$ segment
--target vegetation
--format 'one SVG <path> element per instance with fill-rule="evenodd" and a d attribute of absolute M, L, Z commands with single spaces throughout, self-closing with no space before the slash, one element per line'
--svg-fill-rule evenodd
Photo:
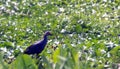
<path fill-rule="evenodd" d="M 118 0 L 60 0 L 56 1 L 52 0 L 33 0 L 35 1 L 29 0 L 12 0 L 14 1 L 8 0 L 4 0 L 6 1 L 0 1 L 0 69 L 105 69 L 109 68 L 116 69 L 117 69 L 120 62 L 120 12 L 120 1 Z M 23 50 L 25 50 L 27 46 L 31 45 L 32 44 L 36 41 L 42 39 L 42 36 L 46 30 L 47 32 L 48 30 L 52 32 L 53 34 L 54 35 L 49 37 L 49 41 L 44 51 L 40 54 L 40 58 L 36 59 L 33 55 L 33 59 L 30 55 L 26 55 L 22 54 Z"/>

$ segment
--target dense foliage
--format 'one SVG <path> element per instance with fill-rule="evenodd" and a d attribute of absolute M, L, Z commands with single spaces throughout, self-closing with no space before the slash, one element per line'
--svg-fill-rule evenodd
<path fill-rule="evenodd" d="M 60 0 L 56 1 L 52 0 L 15 0 L 14 1 L 8 0 L 3 0 L 5 1 L 0 1 L 0 69 L 54 69 L 99 69 L 110 68 L 117 69 L 120 62 L 120 9 L 120 1 L 118 0 Z M 22 54 L 23 50 L 28 46 L 32 44 L 36 41 L 42 39 L 42 36 L 46 30 L 47 32 L 48 30 L 52 32 L 53 34 L 54 35 L 49 37 L 49 41 L 44 51 L 40 54 L 40 58 L 38 59 L 32 58 L 31 56 Z"/>

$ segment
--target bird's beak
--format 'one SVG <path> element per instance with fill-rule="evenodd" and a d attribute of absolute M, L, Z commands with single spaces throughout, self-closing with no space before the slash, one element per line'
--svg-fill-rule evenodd
<path fill-rule="evenodd" d="M 49 33 L 49 35 L 52 35 L 52 33 Z"/>

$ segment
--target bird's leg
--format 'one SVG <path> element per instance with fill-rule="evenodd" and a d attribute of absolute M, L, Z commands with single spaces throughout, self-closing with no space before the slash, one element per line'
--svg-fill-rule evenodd
<path fill-rule="evenodd" d="M 38 69 L 45 69 L 42 64 L 41 58 L 42 59 L 39 54 L 35 54 L 36 62 L 37 66 L 38 64 Z"/>
<path fill-rule="evenodd" d="M 40 62 L 42 58 L 41 58 L 39 54 L 36 54 L 36 58 L 38 62 Z"/>
<path fill-rule="evenodd" d="M 38 59 L 40 57 L 39 54 L 35 54 L 35 58 Z"/>
<path fill-rule="evenodd" d="M 45 69 L 43 64 L 42 61 L 43 63 L 42 58 L 39 54 L 37 57 L 37 61 L 38 69 Z"/>

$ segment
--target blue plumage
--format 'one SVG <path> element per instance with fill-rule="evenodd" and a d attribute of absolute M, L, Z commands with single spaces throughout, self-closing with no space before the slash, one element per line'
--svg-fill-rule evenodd
<path fill-rule="evenodd" d="M 48 40 L 47 37 L 48 36 L 52 34 L 48 31 L 48 32 L 45 33 L 44 36 L 43 40 L 37 42 L 26 48 L 27 49 L 23 52 L 26 54 L 37 54 L 37 55 L 43 51 L 46 45 Z"/>

